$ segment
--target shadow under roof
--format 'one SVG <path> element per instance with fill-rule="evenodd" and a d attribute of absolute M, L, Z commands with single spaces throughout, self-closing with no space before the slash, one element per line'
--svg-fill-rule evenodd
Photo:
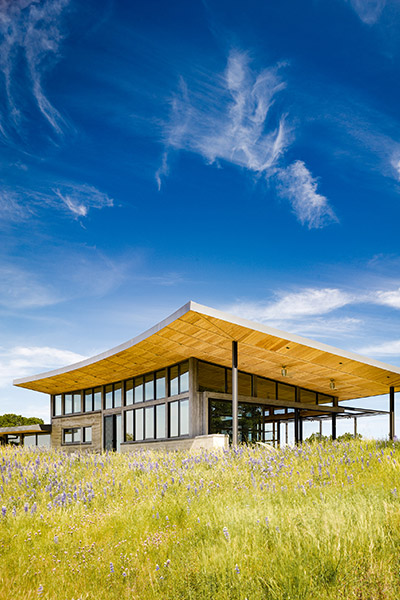
<path fill-rule="evenodd" d="M 33 376 L 14 380 L 14 385 L 50 394 L 79 390 L 125 379 L 159 369 L 192 357 L 231 367 L 232 340 L 238 341 L 240 370 L 321 392 L 337 396 L 340 401 L 384 394 L 393 386 L 397 392 L 400 388 L 400 368 L 293 334 L 231 315 L 190 301 L 171 315 L 150 329 L 125 343 L 98 355 L 72 365 Z M 287 368 L 288 377 L 281 377 L 282 365 Z M 332 378 L 335 383 L 335 391 L 329 389 Z"/>

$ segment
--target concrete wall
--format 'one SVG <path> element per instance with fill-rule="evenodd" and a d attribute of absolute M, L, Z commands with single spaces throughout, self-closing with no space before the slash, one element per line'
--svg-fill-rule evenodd
<path fill-rule="evenodd" d="M 75 416 L 71 415 L 57 418 L 53 417 L 52 421 L 51 448 L 60 448 L 67 452 L 73 452 L 85 450 L 95 452 L 102 452 L 102 416 L 100 412 L 94 412 L 92 413 L 80 414 Z M 70 444 L 63 444 L 62 430 L 66 428 L 80 427 L 87 427 L 92 426 L 92 443 Z"/>
<path fill-rule="evenodd" d="M 204 435 L 193 438 L 170 440 L 166 440 L 157 442 L 135 443 L 123 443 L 121 446 L 121 452 L 124 453 L 134 452 L 138 450 L 168 450 L 172 451 L 177 450 L 194 450 L 207 449 L 228 448 L 229 444 L 228 436 L 221 434 L 216 434 L 212 435 Z"/>

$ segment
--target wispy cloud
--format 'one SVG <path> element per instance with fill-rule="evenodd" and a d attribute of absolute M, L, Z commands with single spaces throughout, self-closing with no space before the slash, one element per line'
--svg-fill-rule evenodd
<path fill-rule="evenodd" d="M 8 138 L 9 128 L 20 131 L 26 114 L 25 106 L 27 89 L 31 92 L 31 97 L 41 114 L 46 120 L 52 129 L 58 134 L 62 133 L 66 123 L 63 118 L 47 97 L 43 85 L 43 75 L 51 66 L 58 57 L 61 42 L 63 38 L 62 23 L 62 16 L 70 0 L 42 0 L 38 2 L 34 0 L 0 0 L 0 66 L 3 76 L 3 88 L 7 108 L 3 109 L 0 128 L 4 136 Z"/>
<path fill-rule="evenodd" d="M 86 217 L 91 209 L 100 209 L 114 206 L 113 199 L 106 193 L 90 185 L 67 182 L 50 184 L 50 191 L 29 190 L 21 188 L 12 190 L 4 188 L 0 193 L 0 221 L 21 221 L 38 214 L 41 210 L 50 208 L 60 210 L 76 219 Z"/>
<path fill-rule="evenodd" d="M 278 94 L 287 86 L 282 76 L 283 65 L 272 66 L 258 72 L 253 69 L 248 54 L 236 50 L 230 53 L 226 69 L 222 76 L 211 75 L 204 81 L 194 83 L 190 91 L 185 81 L 181 79 L 179 92 L 172 98 L 170 119 L 164 129 L 164 141 L 166 149 L 162 158 L 162 163 L 156 173 L 157 184 L 160 190 L 162 180 L 169 172 L 168 155 L 171 150 L 182 150 L 200 154 L 210 165 L 223 161 L 245 169 L 255 177 L 263 177 L 276 183 L 282 195 L 288 198 L 300 222 L 311 227 L 322 227 L 328 222 L 336 219 L 327 199 L 317 192 L 317 184 L 303 161 L 297 161 L 288 167 L 281 164 L 284 153 L 293 140 L 293 131 L 284 112 L 277 110 L 275 105 Z"/>
<path fill-rule="evenodd" d="M 325 314 L 342 307 L 353 301 L 353 297 L 349 294 L 338 289 L 332 288 L 308 288 L 299 292 L 287 293 L 282 293 L 280 297 L 275 301 L 266 303 L 260 302 L 239 302 L 225 309 L 229 312 L 233 312 L 245 318 L 262 322 L 290 320 L 311 316 Z"/>
<path fill-rule="evenodd" d="M 30 347 L 18 346 L 10 348 L 0 348 L 0 387 L 5 387 L 10 385 L 13 379 L 23 377 L 39 371 L 44 371 L 63 366 L 83 360 L 85 357 L 75 352 L 49 347 L 38 347 L 34 346 Z"/>
<path fill-rule="evenodd" d="M 382 290 L 376 291 L 371 299 L 378 304 L 389 306 L 400 310 L 400 288 L 386 291 Z"/>
<path fill-rule="evenodd" d="M 0 267 L 0 306 L 11 308 L 25 309 L 49 306 L 58 302 L 59 298 L 50 285 L 45 285 L 38 281 L 33 273 L 27 270 L 11 265 L 4 265 Z"/>
<path fill-rule="evenodd" d="M 376 23 L 380 17 L 384 8 L 386 4 L 386 0 L 346 0 L 352 7 L 362 21 L 368 25 L 372 25 Z"/>
<path fill-rule="evenodd" d="M 400 356 L 400 340 L 392 340 L 381 344 L 371 345 L 365 346 L 357 350 L 359 353 L 372 356 Z"/>
<path fill-rule="evenodd" d="M 297 161 L 284 169 L 279 169 L 277 175 L 279 183 L 278 188 L 281 195 L 289 200 L 298 219 L 303 224 L 307 224 L 309 228 L 320 228 L 331 221 L 338 221 L 326 197 L 318 193 L 317 188 L 317 181 L 312 176 L 305 164 L 301 161 Z"/>

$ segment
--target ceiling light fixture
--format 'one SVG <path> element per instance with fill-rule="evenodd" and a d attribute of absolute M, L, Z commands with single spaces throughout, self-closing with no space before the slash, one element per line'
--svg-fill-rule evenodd
<path fill-rule="evenodd" d="M 282 366 L 281 373 L 282 376 L 285 377 L 287 376 L 287 370 L 286 366 Z"/>
<path fill-rule="evenodd" d="M 330 379 L 330 383 L 329 386 L 331 390 L 337 389 L 336 388 L 334 379 Z"/>

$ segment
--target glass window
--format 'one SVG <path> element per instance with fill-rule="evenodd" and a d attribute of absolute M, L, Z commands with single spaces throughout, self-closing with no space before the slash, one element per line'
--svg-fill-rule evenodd
<path fill-rule="evenodd" d="M 125 441 L 133 441 L 134 437 L 133 419 L 133 415 L 134 411 L 133 410 L 129 410 L 125 412 Z"/>
<path fill-rule="evenodd" d="M 86 443 L 91 443 L 92 441 L 92 427 L 90 426 L 83 428 L 83 442 Z"/>
<path fill-rule="evenodd" d="M 69 428 L 63 430 L 63 435 L 64 443 L 79 443 L 81 438 L 80 433 L 81 432 L 80 428 Z"/>
<path fill-rule="evenodd" d="M 240 395 L 251 396 L 252 394 L 252 378 L 250 374 L 239 372 L 238 375 L 238 394 Z"/>
<path fill-rule="evenodd" d="M 210 400 L 209 401 L 209 433 L 211 434 L 220 433 L 229 435 L 231 438 L 232 432 L 232 404 L 227 401 Z"/>
<path fill-rule="evenodd" d="M 78 393 L 74 393 L 73 396 L 73 412 L 76 413 L 81 412 L 81 394 L 80 392 Z"/>
<path fill-rule="evenodd" d="M 145 400 L 153 400 L 154 398 L 154 373 L 153 373 L 146 375 L 144 379 L 145 383 Z"/>
<path fill-rule="evenodd" d="M 147 407 L 145 410 L 145 439 L 153 439 L 154 437 L 154 408 L 153 406 L 151 407 Z"/>
<path fill-rule="evenodd" d="M 62 395 L 60 394 L 61 395 L 56 395 L 54 398 L 54 415 L 57 416 L 61 415 L 62 413 Z"/>
<path fill-rule="evenodd" d="M 51 443 L 51 439 L 50 434 L 38 434 L 37 437 L 37 445 L 40 447 L 45 447 L 50 448 Z"/>
<path fill-rule="evenodd" d="M 321 394 L 323 393 L 318 393 L 318 404 L 324 404 L 329 406 L 333 406 L 333 397 L 329 395 Z"/>
<path fill-rule="evenodd" d="M 134 381 L 135 381 L 135 385 L 134 400 L 135 403 L 143 402 L 143 377 L 136 377 Z"/>
<path fill-rule="evenodd" d="M 180 370 L 179 393 L 183 393 L 189 391 L 189 365 L 188 361 L 185 362 L 179 365 Z"/>
<path fill-rule="evenodd" d="M 133 404 L 133 379 L 132 379 L 125 382 L 125 405 L 129 405 Z"/>
<path fill-rule="evenodd" d="M 72 412 L 72 394 L 65 394 L 64 397 L 64 408 L 65 414 L 71 414 Z"/>
<path fill-rule="evenodd" d="M 303 389 L 299 389 L 299 401 L 305 403 L 317 404 L 317 394 L 314 392 L 307 390 Z"/>
<path fill-rule="evenodd" d="M 113 408 L 113 388 L 112 384 L 110 384 L 105 386 L 105 409 L 108 409 Z"/>
<path fill-rule="evenodd" d="M 180 434 L 181 436 L 190 434 L 189 433 L 189 400 L 181 400 L 180 403 Z"/>
<path fill-rule="evenodd" d="M 100 387 L 95 387 L 93 393 L 94 391 L 94 410 L 101 410 L 102 406 L 102 388 Z"/>
<path fill-rule="evenodd" d="M 114 407 L 121 407 L 122 401 L 122 383 L 115 383 L 114 386 Z"/>
<path fill-rule="evenodd" d="M 143 436 L 144 432 L 143 431 L 143 426 L 144 410 L 145 409 L 141 408 L 140 409 L 136 409 L 135 414 L 135 440 L 138 441 L 143 440 Z"/>
<path fill-rule="evenodd" d="M 282 401 L 296 402 L 296 395 L 295 388 L 296 387 L 281 383 L 278 383 L 278 399 Z"/>
<path fill-rule="evenodd" d="M 92 390 L 87 390 L 84 392 L 84 396 L 85 400 L 84 399 L 85 407 L 85 412 L 89 412 L 93 410 L 93 394 Z"/>
<path fill-rule="evenodd" d="M 161 370 L 163 371 L 158 371 L 156 374 L 156 399 L 160 399 L 165 398 L 166 392 L 166 383 L 165 370 Z"/>
<path fill-rule="evenodd" d="M 169 372 L 169 395 L 172 396 L 179 394 L 179 373 L 178 366 L 173 366 L 175 367 L 170 367 Z"/>
<path fill-rule="evenodd" d="M 179 436 L 179 401 L 175 401 L 170 403 L 169 404 L 169 437 L 175 437 Z"/>
<path fill-rule="evenodd" d="M 33 435 L 25 435 L 23 440 L 24 446 L 28 446 L 29 447 L 38 445 L 36 443 L 36 434 L 31 434 Z"/>
<path fill-rule="evenodd" d="M 276 408 L 274 409 L 273 410 L 273 414 L 279 415 L 280 414 L 285 414 L 286 411 L 285 408 L 280 409 Z"/>
<path fill-rule="evenodd" d="M 225 368 L 220 366 L 214 365 L 199 361 L 198 366 L 198 385 L 199 391 L 212 391 L 225 393 Z"/>
<path fill-rule="evenodd" d="M 276 382 L 271 380 L 266 379 L 262 377 L 257 377 L 256 385 L 257 387 L 257 397 L 265 399 L 276 399 L 277 397 L 276 386 Z"/>
<path fill-rule="evenodd" d="M 166 437 L 165 432 L 165 404 L 161 404 L 156 406 L 156 437 L 157 439 L 164 438 Z"/>
<path fill-rule="evenodd" d="M 115 415 L 116 425 L 116 451 L 120 452 L 121 448 L 122 436 L 122 416 L 121 414 L 117 414 Z"/>

